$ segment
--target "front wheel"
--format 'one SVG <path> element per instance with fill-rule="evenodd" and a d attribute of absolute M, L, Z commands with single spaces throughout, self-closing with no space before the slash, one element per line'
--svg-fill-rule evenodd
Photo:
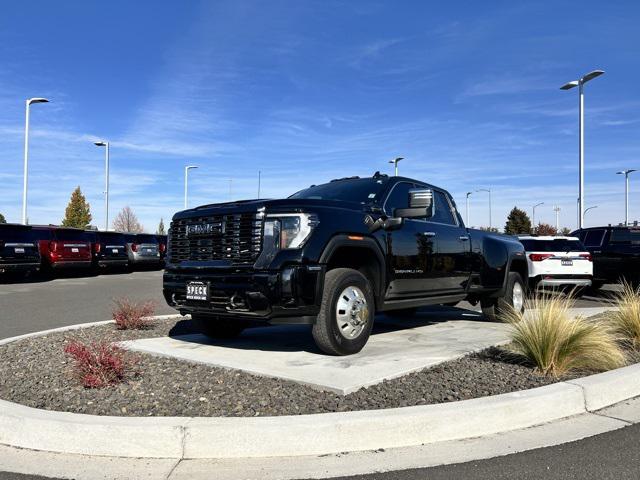
<path fill-rule="evenodd" d="M 367 342 L 373 325 L 375 310 L 373 293 L 370 283 L 364 275 L 357 270 L 345 268 L 336 268 L 326 273 L 324 284 L 324 288 L 320 312 L 312 330 L 313 337 L 317 346 L 324 352 L 331 355 L 347 355 L 359 352 Z"/>
<path fill-rule="evenodd" d="M 496 298 L 487 298 L 481 300 L 481 305 L 482 311 L 486 318 L 492 322 L 500 321 L 503 314 L 511 309 L 524 314 L 525 304 L 525 287 L 521 277 L 517 272 L 509 272 L 506 286 L 504 296 Z"/>

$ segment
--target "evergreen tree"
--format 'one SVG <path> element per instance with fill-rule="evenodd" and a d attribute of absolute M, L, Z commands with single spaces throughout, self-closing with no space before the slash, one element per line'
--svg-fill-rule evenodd
<path fill-rule="evenodd" d="M 526 212 L 515 207 L 514 207 L 509 214 L 504 230 L 506 234 L 512 234 L 510 235 L 521 234 L 529 234 L 531 231 L 531 221 Z"/>
<path fill-rule="evenodd" d="M 3 214 L 0 213 L 0 223 L 7 223 L 5 218 Z"/>
<path fill-rule="evenodd" d="M 120 211 L 114 220 L 112 225 L 114 230 L 119 232 L 140 233 L 144 233 L 144 227 L 140 223 L 137 218 L 137 217 L 129 206 L 126 206 Z"/>
<path fill-rule="evenodd" d="M 571 229 L 567 227 L 564 227 L 558 232 L 562 235 L 566 236 L 570 235 L 571 231 L 572 231 Z"/>
<path fill-rule="evenodd" d="M 91 221 L 92 217 L 90 210 L 90 206 L 85 197 L 82 193 L 80 187 L 78 186 L 71 195 L 70 201 L 65 212 L 65 217 L 62 222 L 63 226 L 79 228 L 85 229 Z"/>
<path fill-rule="evenodd" d="M 165 224 L 164 226 L 163 218 L 161 218 L 157 230 L 156 234 L 161 235 L 166 235 Z"/>

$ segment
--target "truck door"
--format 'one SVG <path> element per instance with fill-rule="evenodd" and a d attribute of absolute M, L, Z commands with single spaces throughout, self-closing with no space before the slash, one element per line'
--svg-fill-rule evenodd
<path fill-rule="evenodd" d="M 425 220 L 406 218 L 399 229 L 386 232 L 386 249 L 389 284 L 387 292 L 387 298 L 404 298 L 426 296 L 435 288 L 434 279 L 433 264 L 437 240 L 435 232 L 425 229 Z M 408 208 L 409 202 L 409 191 L 416 186 L 409 182 L 399 182 L 393 187 L 384 204 L 384 211 L 389 216 L 393 216 L 396 209 Z"/>
<path fill-rule="evenodd" d="M 471 247 L 468 233 L 459 220 L 453 203 L 446 193 L 438 190 L 434 190 L 434 209 L 433 216 L 424 223 L 424 230 L 435 234 L 437 245 L 431 268 L 433 290 L 431 293 L 443 294 L 464 292 L 471 272 Z"/>

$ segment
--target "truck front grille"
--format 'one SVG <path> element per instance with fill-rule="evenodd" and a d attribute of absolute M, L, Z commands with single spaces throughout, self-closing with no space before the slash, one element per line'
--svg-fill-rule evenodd
<path fill-rule="evenodd" d="M 257 213 L 243 213 L 241 214 L 225 214 L 190 218 L 173 221 L 171 225 L 169 240 L 169 258 L 171 263 L 179 263 L 185 261 L 229 260 L 235 264 L 253 264 L 261 252 L 262 240 L 262 216 Z"/>

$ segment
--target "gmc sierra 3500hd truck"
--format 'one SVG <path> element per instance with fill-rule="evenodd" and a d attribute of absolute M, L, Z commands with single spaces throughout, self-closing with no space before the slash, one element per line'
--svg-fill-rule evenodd
<path fill-rule="evenodd" d="M 527 264 L 523 247 L 516 238 L 466 228 L 449 192 L 417 180 L 377 173 L 368 178 L 350 177 L 307 188 L 286 199 L 272 200 L 252 200 L 206 205 L 176 213 L 170 227 L 163 290 L 167 302 L 183 314 L 189 314 L 200 331 L 212 337 L 232 337 L 240 334 L 245 327 L 253 323 L 278 324 L 304 323 L 312 325 L 313 339 L 323 352 L 335 355 L 353 354 L 361 350 L 368 340 L 376 311 L 401 316 L 411 314 L 418 307 L 438 304 L 453 305 L 462 300 L 481 304 L 484 314 L 494 321 L 505 308 L 524 309 Z"/>

